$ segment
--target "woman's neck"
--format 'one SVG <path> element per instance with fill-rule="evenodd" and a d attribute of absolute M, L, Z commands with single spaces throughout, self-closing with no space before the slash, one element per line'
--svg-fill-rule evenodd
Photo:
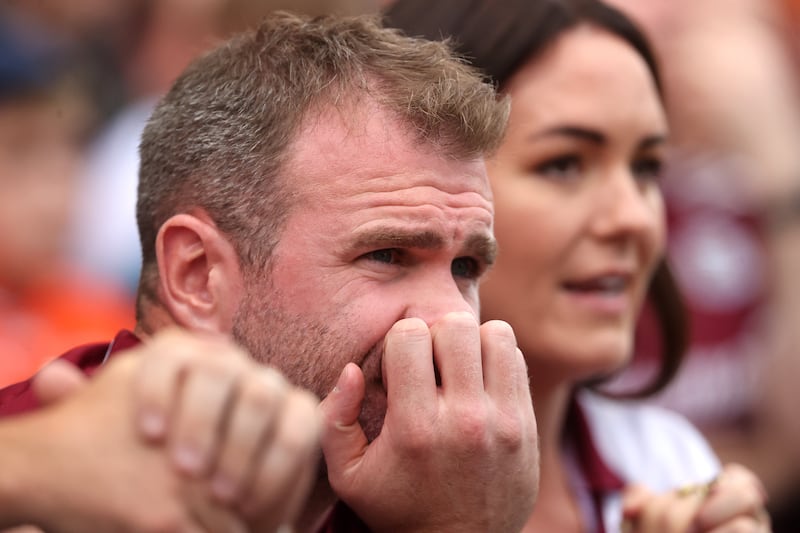
<path fill-rule="evenodd" d="M 540 461 L 540 486 L 538 499 L 534 510 L 523 531 L 530 532 L 546 531 L 573 532 L 584 531 L 579 507 L 571 488 L 569 474 L 562 451 L 562 438 L 570 401 L 572 388 L 568 383 L 549 387 L 531 377 L 531 391 L 539 435 Z"/>

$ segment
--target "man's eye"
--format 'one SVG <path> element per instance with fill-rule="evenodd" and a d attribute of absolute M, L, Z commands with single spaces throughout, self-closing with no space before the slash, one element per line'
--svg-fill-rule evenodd
<path fill-rule="evenodd" d="M 369 260 L 381 263 L 392 264 L 398 261 L 398 251 L 395 249 L 382 249 L 380 250 L 375 250 L 364 255 Z"/>
<path fill-rule="evenodd" d="M 474 258 L 468 257 L 455 258 L 451 264 L 451 271 L 453 276 L 457 278 L 466 278 L 473 279 L 479 276 L 480 270 L 480 266 Z"/>
<path fill-rule="evenodd" d="M 632 171 L 637 180 L 651 181 L 655 181 L 662 177 L 664 163 L 660 159 L 653 157 L 646 157 L 635 161 L 632 165 Z"/>

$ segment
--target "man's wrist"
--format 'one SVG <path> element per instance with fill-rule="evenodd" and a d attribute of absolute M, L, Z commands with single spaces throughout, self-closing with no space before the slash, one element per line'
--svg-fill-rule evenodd
<path fill-rule="evenodd" d="M 37 487 L 33 477 L 39 458 L 31 461 L 30 443 L 26 441 L 26 435 L 37 428 L 32 426 L 28 415 L 22 415 L 25 419 L 13 417 L 0 422 L 0 528 L 4 529 L 24 525 L 30 524 L 34 518 L 26 511 L 35 506 L 34 499 L 45 487 Z"/>

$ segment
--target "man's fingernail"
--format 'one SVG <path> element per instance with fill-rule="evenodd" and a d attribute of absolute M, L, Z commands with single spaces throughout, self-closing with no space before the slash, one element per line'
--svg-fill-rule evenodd
<path fill-rule="evenodd" d="M 202 471 L 203 465 L 202 455 L 194 448 L 187 446 L 179 446 L 174 449 L 172 454 L 175 462 L 180 469 L 188 473 L 198 474 Z"/>
<path fill-rule="evenodd" d="M 341 391 L 340 383 L 342 383 L 346 379 L 349 372 L 349 365 L 346 365 L 340 374 L 340 375 L 332 391 L 332 392 L 336 393 Z"/>
<path fill-rule="evenodd" d="M 140 414 L 139 421 L 141 430 L 148 438 L 157 439 L 164 437 L 166 424 L 165 423 L 164 417 L 157 413 L 152 411 L 145 411 Z"/>

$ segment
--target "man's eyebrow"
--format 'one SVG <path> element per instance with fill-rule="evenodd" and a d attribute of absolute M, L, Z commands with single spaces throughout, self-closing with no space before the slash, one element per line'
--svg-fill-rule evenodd
<path fill-rule="evenodd" d="M 445 247 L 445 239 L 441 234 L 431 231 L 417 231 L 386 227 L 380 227 L 356 234 L 348 247 L 354 254 L 369 249 L 394 248 L 413 248 L 431 250 Z M 493 264 L 497 254 L 497 244 L 494 238 L 489 234 L 475 233 L 468 236 L 462 249 L 462 253 L 478 257 L 489 266 Z"/>
<path fill-rule="evenodd" d="M 470 255 L 478 257 L 488 266 L 493 265 L 496 259 L 498 246 L 496 240 L 491 235 L 481 234 L 472 234 L 467 239 L 464 249 Z"/>
<path fill-rule="evenodd" d="M 430 231 L 411 231 L 394 228 L 384 227 L 380 227 L 357 234 L 349 246 L 354 250 L 360 250 L 370 248 L 409 248 L 432 249 L 440 248 L 444 246 L 444 239 L 440 234 Z"/>

